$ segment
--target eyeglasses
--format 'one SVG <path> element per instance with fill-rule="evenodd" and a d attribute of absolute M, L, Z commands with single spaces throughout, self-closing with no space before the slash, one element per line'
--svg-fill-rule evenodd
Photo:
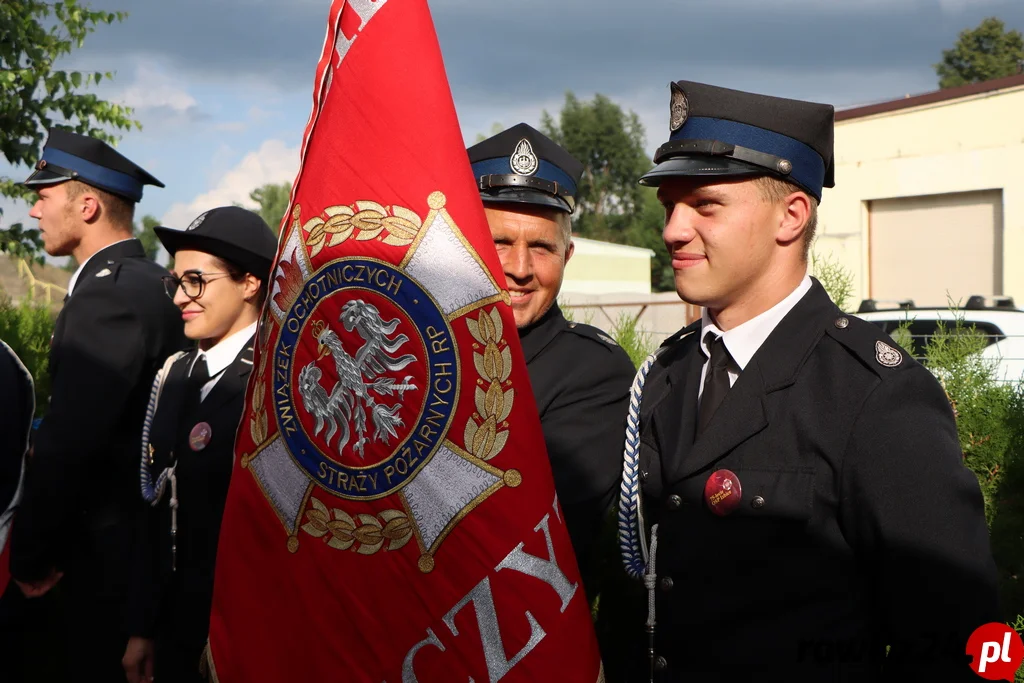
<path fill-rule="evenodd" d="M 173 299 L 180 287 L 188 298 L 196 300 L 202 297 L 207 283 L 217 279 L 232 275 L 228 273 L 205 273 L 188 271 L 180 277 L 170 275 L 161 277 L 168 296 Z M 219 277 L 209 277 L 214 275 Z"/>

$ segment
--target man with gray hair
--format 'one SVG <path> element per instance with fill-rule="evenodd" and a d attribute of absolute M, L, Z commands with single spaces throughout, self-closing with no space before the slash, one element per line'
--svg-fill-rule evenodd
<path fill-rule="evenodd" d="M 528 125 L 521 123 L 471 147 L 468 153 L 506 281 L 553 472 L 556 489 L 589 598 L 596 594 L 595 580 L 597 540 L 618 488 L 628 394 L 635 368 L 624 350 L 599 328 L 566 320 L 556 302 L 567 263 L 572 256 L 571 217 L 576 205 L 576 190 L 584 166 L 556 143 Z"/>

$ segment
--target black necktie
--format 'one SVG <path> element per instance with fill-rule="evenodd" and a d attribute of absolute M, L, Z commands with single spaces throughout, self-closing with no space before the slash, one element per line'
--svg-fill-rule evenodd
<path fill-rule="evenodd" d="M 200 354 L 194 363 L 190 372 L 187 382 L 187 388 L 185 394 L 185 407 L 184 414 L 190 417 L 199 406 L 201 402 L 202 388 L 210 379 L 208 367 L 206 361 L 205 354 Z"/>
<path fill-rule="evenodd" d="M 710 357 L 702 392 L 698 418 L 698 435 L 704 432 L 711 419 L 730 388 L 729 369 L 735 367 L 735 363 L 724 343 L 723 338 L 709 331 L 705 339 L 710 339 L 708 345 L 710 353 Z"/>
<path fill-rule="evenodd" d="M 190 379 L 192 383 L 200 388 L 208 382 L 210 378 L 208 367 L 206 360 L 205 354 L 200 354 L 194 364 L 190 373 Z"/>

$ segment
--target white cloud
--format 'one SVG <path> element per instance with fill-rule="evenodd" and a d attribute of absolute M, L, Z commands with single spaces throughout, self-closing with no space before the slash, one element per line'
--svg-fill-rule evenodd
<path fill-rule="evenodd" d="M 237 133 L 244 132 L 248 127 L 245 121 L 231 121 L 227 122 L 213 124 L 212 129 L 219 132 L 224 132 Z"/>
<path fill-rule="evenodd" d="M 255 189 L 267 183 L 293 182 L 299 165 L 299 151 L 297 147 L 288 147 L 281 140 L 269 140 L 262 143 L 259 149 L 246 155 L 236 166 L 220 176 L 216 185 L 206 192 L 196 197 L 189 203 L 174 203 L 162 218 L 162 224 L 169 227 L 183 229 L 200 214 L 210 209 L 236 203 L 255 208 L 248 195 Z"/>
<path fill-rule="evenodd" d="M 140 110 L 165 108 L 177 112 L 185 112 L 198 106 L 197 102 L 184 87 L 162 72 L 151 63 L 143 62 L 136 66 L 135 81 L 115 100 L 123 104 Z"/>

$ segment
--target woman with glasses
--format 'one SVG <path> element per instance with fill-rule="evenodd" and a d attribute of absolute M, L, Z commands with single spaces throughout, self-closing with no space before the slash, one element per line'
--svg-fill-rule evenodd
<path fill-rule="evenodd" d="M 201 681 L 200 661 L 207 639 L 219 528 L 233 463 L 234 438 L 243 410 L 246 384 L 252 367 L 253 343 L 277 245 L 275 235 L 256 213 L 237 207 L 221 207 L 202 214 L 184 231 L 156 227 L 157 236 L 174 260 L 172 275 L 164 278 L 168 294 L 181 311 L 186 336 L 198 343 L 194 349 L 172 356 L 157 375 L 143 436 L 141 483 L 143 496 L 150 506 L 138 534 L 136 571 L 128 626 L 131 637 L 123 661 L 129 683 L 153 680 L 169 683 Z"/>

